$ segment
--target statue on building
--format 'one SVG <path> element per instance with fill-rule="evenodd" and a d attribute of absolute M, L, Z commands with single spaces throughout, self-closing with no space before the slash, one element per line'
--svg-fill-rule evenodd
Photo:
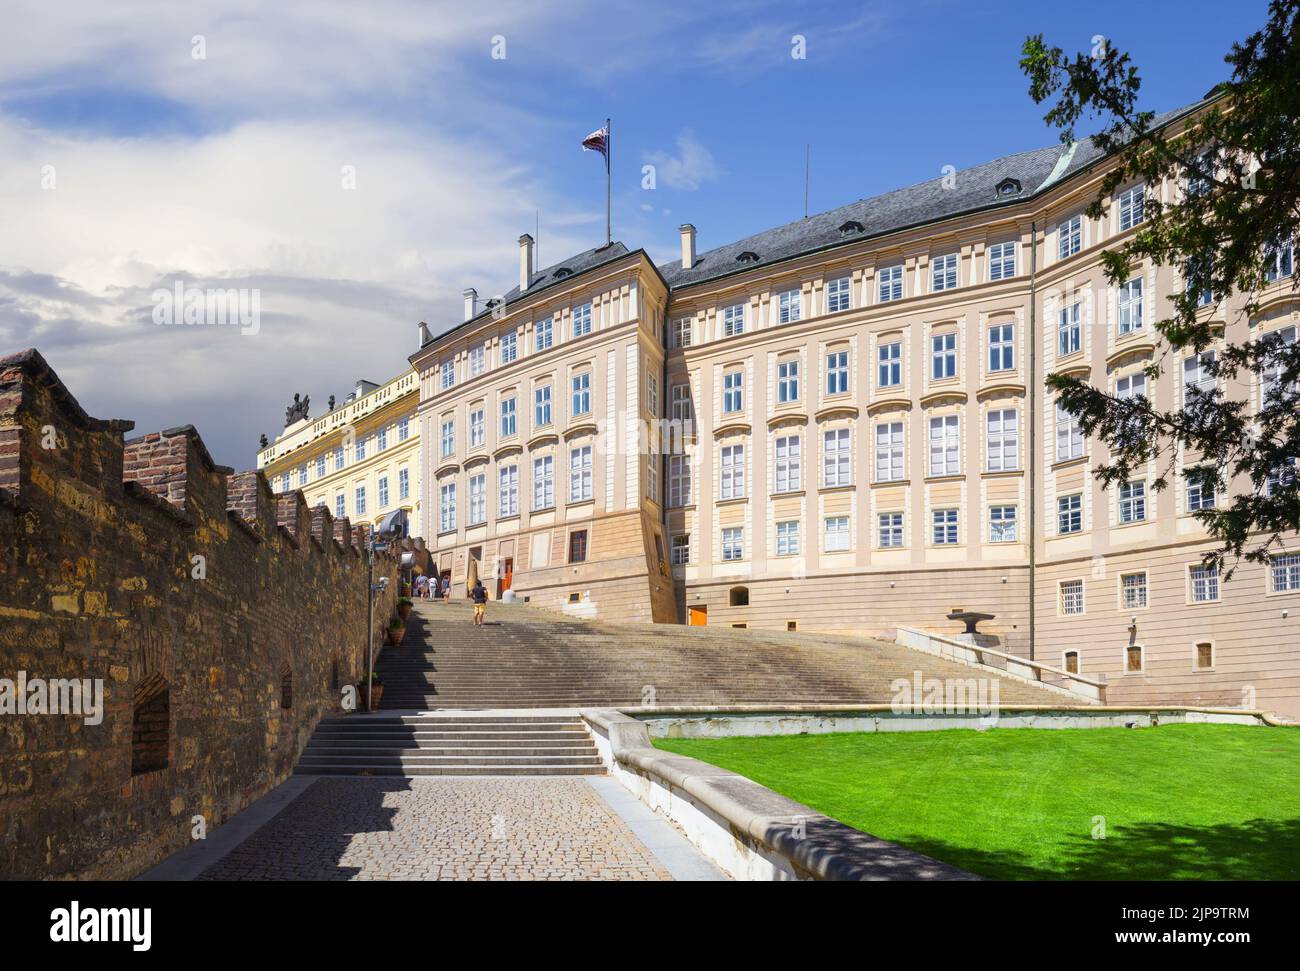
<path fill-rule="evenodd" d="M 335 411 L 335 403 L 336 399 L 335 395 L 331 394 L 328 400 L 328 407 L 330 412 Z"/>
<path fill-rule="evenodd" d="M 259 437 L 260 448 L 264 449 L 267 448 L 269 444 L 267 436 L 263 433 Z"/>
<path fill-rule="evenodd" d="M 286 409 L 285 428 L 299 420 L 304 420 L 308 417 L 310 396 L 302 396 L 300 401 L 300 395 L 295 392 L 293 403 Z"/>

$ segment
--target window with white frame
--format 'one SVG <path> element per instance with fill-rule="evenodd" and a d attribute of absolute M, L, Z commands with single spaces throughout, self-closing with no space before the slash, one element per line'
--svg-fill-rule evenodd
<path fill-rule="evenodd" d="M 1075 215 L 1061 222 L 1057 227 L 1058 239 L 1058 258 L 1063 260 L 1080 252 L 1082 245 L 1082 220 L 1080 215 Z"/>
<path fill-rule="evenodd" d="M 1013 543 L 1018 541 L 1017 518 L 1017 507 L 1013 505 L 998 505 L 989 507 L 990 541 L 994 543 Z"/>
<path fill-rule="evenodd" d="M 657 418 L 659 414 L 659 383 L 657 375 L 647 369 L 645 380 L 645 388 L 646 408 L 651 416 Z"/>
<path fill-rule="evenodd" d="M 441 457 L 447 457 L 453 455 L 455 451 L 455 426 L 454 419 L 444 419 L 441 424 Z"/>
<path fill-rule="evenodd" d="M 801 317 L 801 292 L 798 288 L 779 293 L 778 301 L 778 322 L 782 324 L 799 321 Z"/>
<path fill-rule="evenodd" d="M 1286 347 L 1296 341 L 1297 330 L 1293 325 L 1270 332 L 1260 339 L 1269 346 L 1270 350 L 1261 373 L 1261 396 L 1260 405 L 1262 409 L 1270 406 L 1269 397 L 1282 387 L 1281 380 L 1284 369 L 1284 359 L 1281 355 Z"/>
<path fill-rule="evenodd" d="M 487 496 L 486 473 L 480 473 L 470 476 L 468 482 L 468 489 L 469 503 L 467 525 L 478 525 L 486 522 L 486 502 Z"/>
<path fill-rule="evenodd" d="M 798 492 L 802 487 L 801 462 L 801 438 L 798 434 L 777 437 L 775 444 L 775 467 L 774 471 L 775 489 L 776 493 Z"/>
<path fill-rule="evenodd" d="M 744 444 L 722 446 L 720 453 L 720 496 L 722 500 L 741 498 L 745 495 L 745 454 Z"/>
<path fill-rule="evenodd" d="M 846 428 L 826 430 L 823 435 L 823 485 L 827 488 L 852 485 L 851 441 L 850 430 Z"/>
<path fill-rule="evenodd" d="M 404 417 L 398 421 L 397 425 L 398 433 L 398 443 L 408 440 L 410 432 L 410 419 Z"/>
<path fill-rule="evenodd" d="M 1063 615 L 1082 615 L 1084 611 L 1084 588 L 1082 579 L 1061 581 L 1059 588 L 1060 594 L 1060 610 Z"/>
<path fill-rule="evenodd" d="M 553 343 L 553 317 L 546 317 L 536 321 L 534 325 L 534 351 L 539 352 L 552 348 Z"/>
<path fill-rule="evenodd" d="M 1284 458 L 1266 477 L 1263 493 L 1267 496 L 1273 496 L 1279 489 L 1292 487 L 1296 479 L 1296 471 L 1297 461 L 1295 456 Z"/>
<path fill-rule="evenodd" d="M 540 428 L 550 425 L 552 421 L 552 387 L 548 384 L 534 388 L 535 403 L 534 412 L 534 428 Z"/>
<path fill-rule="evenodd" d="M 1118 323 L 1119 334 L 1124 335 L 1142 330 L 1144 326 L 1143 295 L 1143 281 L 1141 277 L 1136 277 L 1120 285 L 1118 301 L 1119 318 Z"/>
<path fill-rule="evenodd" d="M 308 481 L 308 472 L 307 467 L 304 463 L 298 470 L 298 480 L 299 486 L 305 486 Z"/>
<path fill-rule="evenodd" d="M 1212 371 L 1216 358 L 1216 352 L 1212 350 L 1190 356 L 1183 361 L 1183 372 L 1182 377 L 1184 406 L 1192 402 L 1196 391 L 1202 396 L 1211 392 L 1215 386 L 1215 378 Z"/>
<path fill-rule="evenodd" d="M 1119 377 L 1116 381 L 1116 397 L 1120 400 L 1127 400 L 1141 398 L 1146 399 L 1146 373 L 1136 373 Z"/>
<path fill-rule="evenodd" d="M 826 285 L 826 313 L 836 313 L 850 309 L 851 303 L 851 280 L 847 276 L 829 280 Z"/>
<path fill-rule="evenodd" d="M 986 417 L 986 428 L 988 471 L 1011 471 L 1019 468 L 1018 451 L 1018 412 L 1014 409 L 989 410 Z"/>
<path fill-rule="evenodd" d="M 947 333 L 932 336 L 932 378 L 937 381 L 955 377 L 957 372 L 956 333 Z"/>
<path fill-rule="evenodd" d="M 389 503 L 389 478 L 385 475 L 377 478 L 377 491 L 378 509 L 382 510 L 388 507 Z"/>
<path fill-rule="evenodd" d="M 1124 524 L 1142 521 L 1146 519 L 1146 500 L 1145 483 L 1141 481 L 1130 481 L 1121 484 L 1119 490 L 1119 522 Z"/>
<path fill-rule="evenodd" d="M 519 480 L 517 463 L 512 463 L 499 468 L 499 517 L 511 517 L 519 515 Z"/>
<path fill-rule="evenodd" d="M 470 412 L 469 428 L 470 432 L 470 448 L 483 446 L 485 441 L 485 411 L 482 407 Z"/>
<path fill-rule="evenodd" d="M 315 465 L 316 465 L 316 469 L 315 474 L 317 479 L 324 477 L 326 474 L 326 460 L 323 454 L 317 457 Z"/>
<path fill-rule="evenodd" d="M 1265 255 L 1266 266 L 1265 279 L 1269 281 L 1273 281 L 1291 276 L 1294 270 L 1294 240 L 1288 239 L 1269 247 Z"/>
<path fill-rule="evenodd" d="M 571 379 L 571 416 L 576 417 L 590 413 L 591 409 L 591 373 L 585 371 L 574 375 Z"/>
<path fill-rule="evenodd" d="M 988 249 L 989 272 L 989 281 L 996 281 L 1008 279 L 1016 275 L 1016 243 L 1011 241 L 992 244 Z"/>
<path fill-rule="evenodd" d="M 375 435 L 377 451 L 382 451 L 386 450 L 388 443 L 387 428 L 383 427 L 378 430 Z"/>
<path fill-rule="evenodd" d="M 849 516 L 835 516 L 824 519 L 824 548 L 826 552 L 841 552 L 849 550 L 850 546 L 849 523 Z"/>
<path fill-rule="evenodd" d="M 344 469 L 344 450 L 341 446 L 334 449 L 334 470 L 337 471 Z"/>
<path fill-rule="evenodd" d="M 455 369 L 454 360 L 449 359 L 442 362 L 440 370 L 440 384 L 441 390 L 445 390 L 453 386 L 455 377 Z"/>
<path fill-rule="evenodd" d="M 676 321 L 674 327 L 674 339 L 673 346 L 677 348 L 686 348 L 692 345 L 694 318 L 681 318 Z"/>
<path fill-rule="evenodd" d="M 1184 471 L 1186 494 L 1186 507 L 1188 512 L 1193 512 L 1204 509 L 1214 508 L 1216 504 L 1216 496 L 1211 488 L 1207 488 L 1200 475 L 1197 468 L 1193 467 Z"/>
<path fill-rule="evenodd" d="M 777 363 L 777 400 L 779 404 L 795 402 L 799 399 L 799 361 L 794 359 Z"/>
<path fill-rule="evenodd" d="M 346 514 L 345 505 L 345 494 L 341 492 L 335 495 L 335 507 L 334 514 L 336 519 L 340 519 L 344 518 Z"/>
<path fill-rule="evenodd" d="M 516 397 L 512 395 L 502 399 L 500 405 L 500 437 L 505 438 L 513 436 L 517 433 L 517 404 Z"/>
<path fill-rule="evenodd" d="M 440 486 L 440 501 L 439 505 L 440 515 L 440 532 L 448 532 L 456 529 L 456 483 L 447 483 Z"/>
<path fill-rule="evenodd" d="M 658 449 L 651 447 L 646 456 L 645 471 L 645 495 L 650 501 L 658 503 L 661 480 L 660 470 L 661 454 Z"/>
<path fill-rule="evenodd" d="M 590 334 L 592 327 L 592 304 L 588 302 L 573 308 L 572 323 L 572 336 L 576 338 Z"/>
<path fill-rule="evenodd" d="M 879 345 L 877 352 L 878 356 L 878 386 L 882 388 L 898 386 L 901 382 L 901 364 L 902 344 L 901 340 Z"/>
<path fill-rule="evenodd" d="M 410 493 L 410 486 L 409 471 L 405 467 L 398 470 L 398 477 L 399 501 L 403 501 L 409 499 Z"/>
<path fill-rule="evenodd" d="M 366 455 L 366 438 L 358 437 L 355 442 L 354 457 L 355 461 L 359 462 L 365 459 Z"/>
<path fill-rule="evenodd" d="M 737 561 L 743 559 L 743 529 L 739 527 L 727 527 L 722 530 L 722 561 Z"/>
<path fill-rule="evenodd" d="M 847 393 L 849 389 L 849 353 L 846 349 L 828 352 L 826 356 L 826 394 L 830 396 Z"/>
<path fill-rule="evenodd" d="M 875 477 L 877 482 L 898 481 L 904 479 L 904 422 L 879 423 L 875 427 Z"/>
<path fill-rule="evenodd" d="M 740 303 L 724 307 L 722 316 L 723 322 L 723 336 L 728 337 L 742 334 L 745 330 L 745 305 Z"/>
<path fill-rule="evenodd" d="M 681 383 L 672 385 L 671 392 L 671 416 L 672 420 L 683 423 L 690 421 L 693 417 L 693 411 L 689 383 Z"/>
<path fill-rule="evenodd" d="M 1120 582 L 1121 586 L 1121 607 L 1126 610 L 1146 608 L 1148 602 L 1147 597 L 1147 575 L 1145 570 L 1131 573 L 1121 574 Z"/>
<path fill-rule="evenodd" d="M 954 415 L 932 417 L 929 422 L 929 473 L 931 477 L 954 475 L 960 474 L 960 440 L 959 417 Z"/>
<path fill-rule="evenodd" d="M 1058 355 L 1064 357 L 1080 351 L 1082 346 L 1081 313 L 1081 302 L 1077 302 L 1061 308 L 1058 314 Z"/>
<path fill-rule="evenodd" d="M 932 540 L 935 545 L 954 545 L 958 543 L 958 510 L 953 508 L 932 510 Z"/>
<path fill-rule="evenodd" d="M 723 413 L 734 413 L 742 411 L 744 406 L 744 372 L 738 369 L 724 373 L 723 379 Z"/>
<path fill-rule="evenodd" d="M 1192 601 L 1198 603 L 1219 601 L 1219 572 L 1217 567 L 1200 564 L 1196 564 L 1189 567 L 1189 582 Z"/>
<path fill-rule="evenodd" d="M 988 367 L 990 372 L 996 372 L 1014 370 L 1015 366 L 1014 343 L 1014 324 L 1007 323 L 990 327 L 988 333 L 989 337 L 988 354 Z"/>
<path fill-rule="evenodd" d="M 904 544 L 904 515 L 901 511 L 878 514 L 878 539 L 880 548 L 901 548 Z"/>
<path fill-rule="evenodd" d="M 936 257 L 932 263 L 932 291 L 937 292 L 949 290 L 956 288 L 958 276 L 958 255 L 954 253 Z"/>
<path fill-rule="evenodd" d="M 533 466 L 533 510 L 551 509 L 555 504 L 555 495 L 554 456 L 546 455 L 534 459 Z"/>
<path fill-rule="evenodd" d="M 570 449 L 570 502 L 587 501 L 593 499 L 593 453 L 590 444 Z"/>
<path fill-rule="evenodd" d="M 1057 532 L 1061 535 L 1065 535 L 1080 532 L 1082 528 L 1082 494 L 1072 494 L 1065 496 L 1058 497 L 1058 515 Z"/>
<path fill-rule="evenodd" d="M 500 356 L 502 364 L 506 364 L 511 363 L 516 360 L 518 349 L 516 332 L 511 331 L 501 335 L 500 340 Z"/>
<path fill-rule="evenodd" d="M 670 542 L 670 564 L 675 565 L 686 565 L 690 563 L 690 533 L 672 535 Z"/>
<path fill-rule="evenodd" d="M 1269 563 L 1272 592 L 1285 592 L 1300 591 L 1300 553 L 1285 553 L 1272 556 Z"/>
<path fill-rule="evenodd" d="M 476 346 L 469 351 L 469 376 L 474 377 L 482 374 L 486 366 L 486 361 L 485 348 L 482 346 Z"/>
<path fill-rule="evenodd" d="M 669 505 L 675 507 L 681 507 L 692 504 L 692 471 L 689 455 L 670 455 L 668 469 L 669 479 Z"/>
<path fill-rule="evenodd" d="M 904 292 L 903 265 L 895 265 L 879 269 L 877 277 L 877 284 L 878 302 L 884 302 L 901 299 Z"/>
<path fill-rule="evenodd" d="M 1056 415 L 1056 457 L 1059 462 L 1083 456 L 1084 442 L 1081 424 L 1079 418 L 1072 415 L 1059 400 L 1055 405 Z"/>
<path fill-rule="evenodd" d="M 1121 193 L 1118 200 L 1119 210 L 1119 231 L 1123 232 L 1141 223 L 1144 218 L 1144 209 L 1145 189 L 1144 185 L 1140 184 L 1128 189 Z"/>
<path fill-rule="evenodd" d="M 800 554 L 800 524 L 798 520 L 776 522 L 776 556 L 791 556 Z"/>

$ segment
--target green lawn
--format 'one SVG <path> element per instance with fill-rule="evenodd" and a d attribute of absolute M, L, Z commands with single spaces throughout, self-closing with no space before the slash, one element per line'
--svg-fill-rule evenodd
<path fill-rule="evenodd" d="M 1173 725 L 1153 729 L 959 730 L 655 741 L 656 747 L 728 768 L 857 828 L 920 851 L 986 877 L 1008 879 L 1295 879 L 1300 876 L 1300 730 L 1241 726 Z M 1093 839 L 1094 816 L 1105 819 L 1105 839 Z"/>

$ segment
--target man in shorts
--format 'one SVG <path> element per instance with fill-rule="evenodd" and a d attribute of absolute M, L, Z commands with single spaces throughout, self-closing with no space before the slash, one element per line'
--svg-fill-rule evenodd
<path fill-rule="evenodd" d="M 475 626 L 482 626 L 484 621 L 485 611 L 488 593 L 480 578 L 476 580 L 475 584 L 471 590 L 471 594 L 474 604 L 474 622 Z"/>

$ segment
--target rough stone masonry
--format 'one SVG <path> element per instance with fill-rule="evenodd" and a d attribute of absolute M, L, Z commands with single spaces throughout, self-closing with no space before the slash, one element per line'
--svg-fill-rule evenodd
<path fill-rule="evenodd" d="M 321 715 L 341 709 L 342 690 L 364 672 L 368 589 L 362 530 L 320 508 L 309 509 L 298 491 L 274 496 L 261 473 L 235 473 L 214 464 L 195 429 L 186 426 L 123 441 L 133 422 L 89 418 L 36 350 L 0 358 L 0 679 L 103 681 L 101 722 L 74 714 L 39 713 L 57 705 L 28 705 L 24 713 L 0 714 L 0 878 L 127 878 L 182 848 L 199 832 L 211 830 L 286 779 Z M 375 608 L 376 635 L 392 614 L 397 593 L 398 560 L 385 554 L 375 572 L 390 579 Z"/>

